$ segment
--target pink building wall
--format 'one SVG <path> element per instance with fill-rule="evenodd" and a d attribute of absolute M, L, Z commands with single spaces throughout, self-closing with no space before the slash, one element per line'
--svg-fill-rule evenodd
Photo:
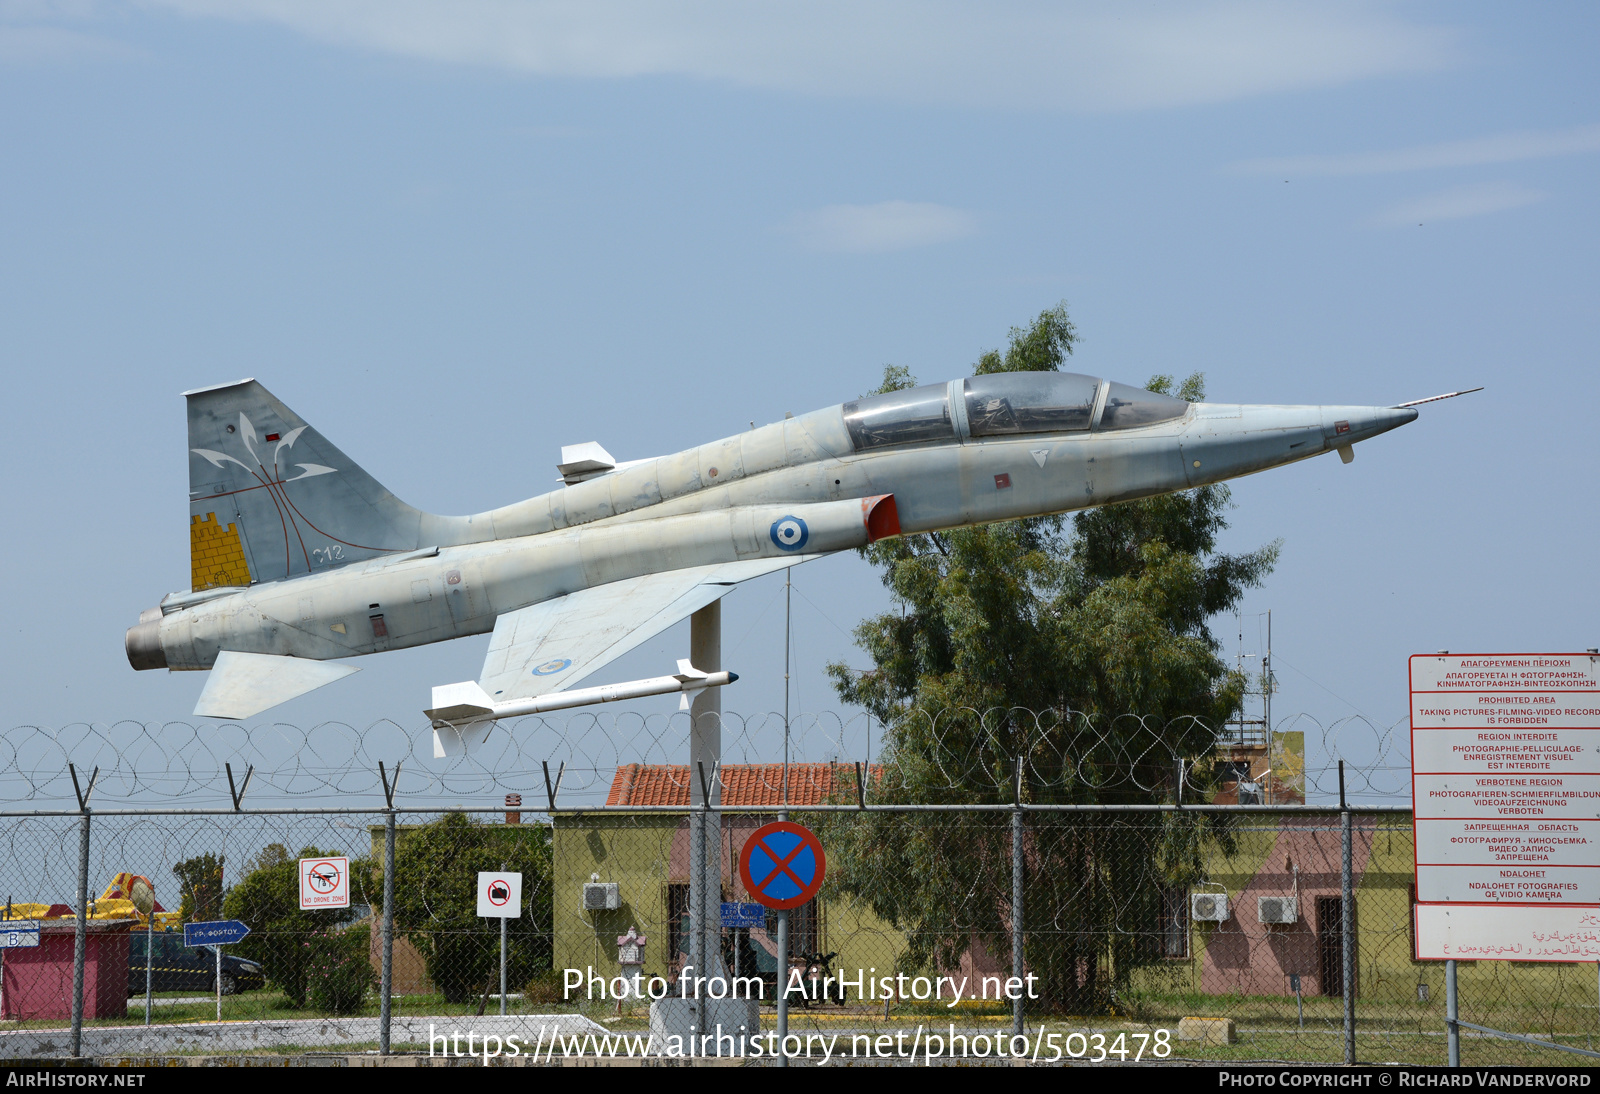
<path fill-rule="evenodd" d="M 1233 897 L 1228 920 L 1211 928 L 1201 968 L 1201 990 L 1207 994 L 1288 995 L 1290 973 L 1301 975 L 1303 995 L 1332 994 L 1320 978 L 1319 939 L 1318 898 L 1341 895 L 1341 832 L 1324 817 L 1274 819 L 1282 826 L 1268 855 L 1248 884 Z M 1297 923 L 1267 926 L 1258 922 L 1258 896 L 1290 896 L 1297 886 L 1294 867 L 1298 867 Z M 1353 886 L 1359 884 L 1370 858 L 1370 839 L 1357 832 L 1352 849 Z"/>
<path fill-rule="evenodd" d="M 7 1019 L 70 1019 L 72 1010 L 75 922 L 43 922 L 39 947 L 17 948 L 5 950 L 0 1017 Z M 91 1019 L 126 1017 L 129 980 L 129 937 L 126 923 L 108 927 L 91 923 L 86 935 L 84 999 L 84 1017 Z"/>

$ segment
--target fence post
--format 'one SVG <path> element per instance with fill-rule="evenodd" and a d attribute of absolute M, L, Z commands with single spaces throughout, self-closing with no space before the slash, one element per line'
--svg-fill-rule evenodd
<path fill-rule="evenodd" d="M 86 952 L 86 928 L 88 889 L 88 866 L 90 842 L 90 812 L 85 808 L 80 819 L 80 839 L 78 873 L 78 913 L 74 944 L 73 992 L 71 1034 L 73 1058 L 81 1056 L 81 1043 L 83 1019 Z"/>
<path fill-rule="evenodd" d="M 500 1017 L 507 1015 L 507 957 L 508 927 L 509 917 L 500 916 L 499 963 L 499 983 L 500 987 L 499 1010 Z M 506 869 L 506 863 L 501 863 L 500 870 L 504 873 Z"/>
<path fill-rule="evenodd" d="M 1354 937 L 1353 928 L 1355 916 L 1353 885 L 1352 820 L 1346 799 L 1344 773 L 1344 760 L 1339 760 L 1339 780 L 1341 819 L 1341 912 L 1342 976 L 1344 1023 L 1344 1063 L 1351 1067 L 1356 1063 L 1354 994 L 1355 990 Z"/>
<path fill-rule="evenodd" d="M 69 769 L 80 808 L 80 839 L 78 877 L 78 912 L 74 943 L 74 962 L 71 1030 L 71 1055 L 75 1058 L 81 1056 L 82 1027 L 83 1023 L 87 917 L 89 884 L 88 880 L 91 814 L 88 802 L 98 775 L 98 766 L 93 771 L 86 790 L 80 787 L 74 766 L 69 763 Z"/>
<path fill-rule="evenodd" d="M 1452 959 L 1445 962 L 1446 990 L 1447 1060 L 1448 1067 L 1457 1068 L 1461 1067 L 1457 980 L 1457 968 L 1456 961 Z"/>
<path fill-rule="evenodd" d="M 393 803 L 393 796 L 400 769 L 398 763 L 393 783 L 389 780 L 380 760 L 379 765 L 386 800 L 383 893 L 383 917 L 381 931 L 381 957 L 379 1053 L 386 1056 L 391 1054 L 393 926 L 394 868 L 396 829 L 396 815 Z"/>
<path fill-rule="evenodd" d="M 692 930 L 689 959 L 697 977 L 711 977 L 714 967 L 710 949 L 712 942 L 710 919 L 712 896 L 707 883 L 710 876 L 717 877 L 720 886 L 720 873 L 711 876 L 707 836 L 709 800 L 709 786 L 706 781 L 703 761 L 695 761 L 697 784 L 702 790 L 691 818 L 691 869 L 690 906 Z M 705 1030 L 705 1001 L 698 987 L 694 987 L 689 1003 L 692 1029 Z"/>
<path fill-rule="evenodd" d="M 1024 961 L 1024 869 L 1022 792 L 1023 758 L 1019 756 L 1016 760 L 1014 803 L 1011 820 L 1012 836 L 1012 976 L 1019 978 L 1023 977 Z M 1013 1002 L 1012 1032 L 1014 1037 L 1024 1034 L 1024 1000 L 1020 994 Z"/>
<path fill-rule="evenodd" d="M 789 972 L 789 910 L 777 911 L 777 967 L 776 1029 L 778 1048 L 775 1065 L 781 1068 L 787 1068 L 787 1055 L 783 1047 L 788 1034 L 788 1002 L 786 989 Z M 778 814 L 778 821 L 788 821 L 788 810 L 781 810 Z"/>

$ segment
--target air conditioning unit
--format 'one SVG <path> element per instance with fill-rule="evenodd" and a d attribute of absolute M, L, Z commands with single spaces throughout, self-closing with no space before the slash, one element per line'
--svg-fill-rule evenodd
<path fill-rule="evenodd" d="M 1196 892 L 1191 894 L 1190 912 L 1192 920 L 1199 922 L 1224 922 L 1229 918 L 1230 912 L 1228 898 L 1225 893 L 1214 893 Z"/>
<path fill-rule="evenodd" d="M 591 882 L 583 885 L 583 907 L 585 911 L 617 910 L 620 906 L 619 883 L 603 883 Z"/>
<path fill-rule="evenodd" d="M 1258 900 L 1258 919 L 1261 924 L 1272 925 L 1285 925 L 1297 923 L 1297 910 L 1295 896 L 1260 896 Z"/>

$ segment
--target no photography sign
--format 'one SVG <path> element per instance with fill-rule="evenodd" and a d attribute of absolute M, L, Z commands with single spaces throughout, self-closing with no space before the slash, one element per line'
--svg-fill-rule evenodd
<path fill-rule="evenodd" d="M 520 872 L 491 871 L 478 873 L 477 914 L 481 917 L 506 918 L 520 918 L 522 876 Z"/>

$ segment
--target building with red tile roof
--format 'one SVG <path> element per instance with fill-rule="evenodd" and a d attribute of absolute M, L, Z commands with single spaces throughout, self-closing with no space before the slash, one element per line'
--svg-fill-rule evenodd
<path fill-rule="evenodd" d="M 726 807 L 771 807 L 785 804 L 803 806 L 856 801 L 855 764 L 808 763 L 787 765 L 787 802 L 784 793 L 784 764 L 725 765 L 720 768 L 722 783 L 722 804 Z M 606 803 L 607 807 L 668 806 L 690 806 L 690 766 L 628 764 L 617 768 Z M 882 767 L 871 765 L 868 777 L 875 782 L 882 777 Z"/>

